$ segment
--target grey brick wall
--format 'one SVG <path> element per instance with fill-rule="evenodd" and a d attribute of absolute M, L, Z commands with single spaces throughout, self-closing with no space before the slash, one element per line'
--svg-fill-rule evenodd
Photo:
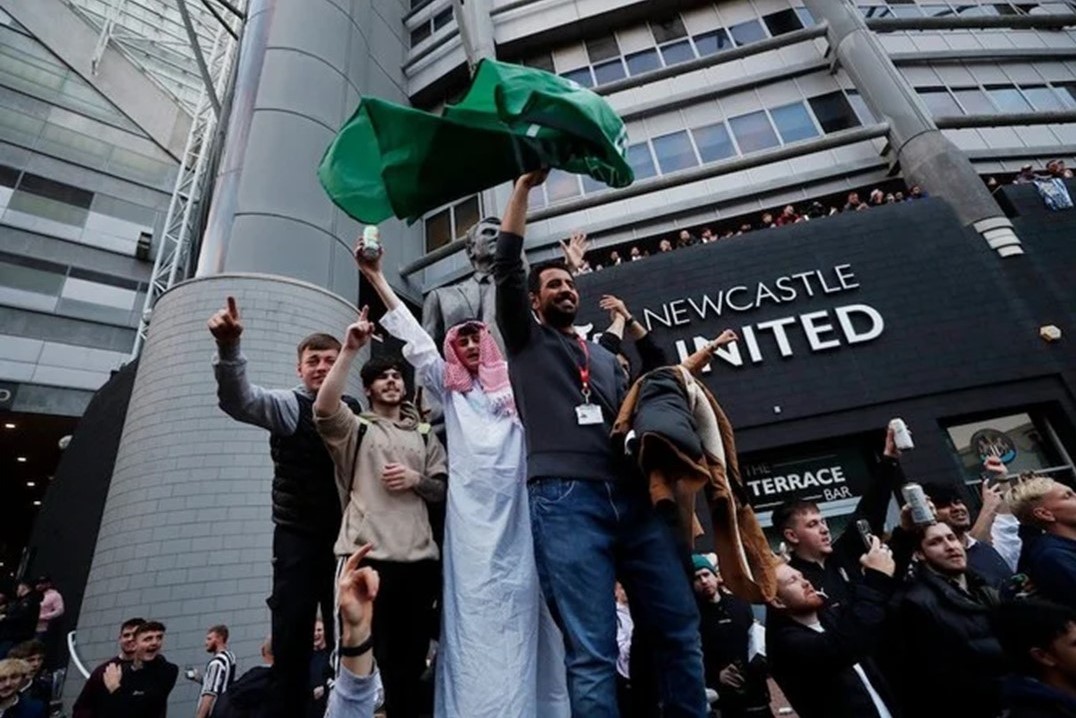
<path fill-rule="evenodd" d="M 174 664 L 202 666 L 207 658 L 202 649 L 205 628 L 217 622 L 229 625 L 241 671 L 259 663 L 259 646 L 268 632 L 271 546 L 270 487 L 272 473 L 266 431 L 232 421 L 218 408 L 211 365 L 215 347 L 205 322 L 230 294 L 237 298 L 245 328 L 242 343 L 252 382 L 268 387 L 290 387 L 297 384 L 295 346 L 310 332 L 326 331 L 339 336 L 355 316 L 355 307 L 315 286 L 276 277 L 253 275 L 219 275 L 178 285 L 158 303 L 135 383 L 78 624 L 80 654 L 89 665 L 114 655 L 118 624 L 134 615 L 161 620 L 168 626 L 164 653 Z M 169 706 L 176 716 L 193 712 L 198 687 L 181 678 Z M 74 670 L 64 694 L 71 702 L 81 688 L 82 679 Z M 359 395 L 358 371 L 354 371 L 349 393 Z"/>

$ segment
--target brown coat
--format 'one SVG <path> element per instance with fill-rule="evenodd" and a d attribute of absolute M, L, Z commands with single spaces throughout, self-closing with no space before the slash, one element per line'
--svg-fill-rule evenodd
<path fill-rule="evenodd" d="M 655 504 L 664 500 L 675 500 L 690 546 L 697 535 L 698 522 L 694 514 L 695 495 L 701 488 L 711 512 L 716 551 L 723 579 L 731 591 L 741 598 L 758 604 L 772 599 L 776 592 L 775 559 L 755 514 L 749 504 L 739 470 L 732 425 L 711 392 L 693 376 L 709 361 L 709 352 L 697 352 L 673 370 L 684 389 L 695 418 L 704 453 L 700 460 L 687 456 L 672 442 L 658 433 L 649 433 L 639 437 L 638 464 L 650 467 L 648 478 L 651 498 Z M 636 382 L 623 403 L 613 430 L 614 437 L 623 438 L 632 428 L 642 384 L 648 374 Z M 643 461 L 649 453 L 658 459 Z"/>

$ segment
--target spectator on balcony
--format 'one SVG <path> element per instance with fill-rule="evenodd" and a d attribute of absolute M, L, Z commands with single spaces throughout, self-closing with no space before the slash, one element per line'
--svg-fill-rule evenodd
<path fill-rule="evenodd" d="M 885 197 L 885 204 L 896 204 L 896 199 L 894 193 L 888 193 Z"/>
<path fill-rule="evenodd" d="M 702 244 L 708 244 L 717 241 L 717 238 L 714 234 L 711 228 L 707 227 L 702 230 L 700 240 Z"/>
<path fill-rule="evenodd" d="M 909 190 L 909 199 L 913 200 L 917 200 L 925 198 L 929 196 L 928 193 L 924 192 L 918 184 L 910 186 L 912 187 Z"/>
<path fill-rule="evenodd" d="M 794 206 L 790 204 L 785 206 L 780 214 L 775 221 L 776 226 L 783 226 L 795 223 L 801 221 L 800 215 L 796 211 Z"/>
<path fill-rule="evenodd" d="M 769 212 L 762 213 L 760 220 L 760 229 L 771 229 L 775 227 L 773 214 Z"/>
<path fill-rule="evenodd" d="M 619 254 L 616 250 L 610 251 L 609 260 L 609 266 L 615 266 L 620 265 L 623 261 Z"/>
<path fill-rule="evenodd" d="M 844 206 L 843 211 L 847 212 L 850 211 L 856 211 L 862 203 L 857 192 L 852 192 L 848 195 L 846 204 Z"/>
<path fill-rule="evenodd" d="M 638 246 L 632 246 L 629 251 L 630 261 L 633 262 L 643 259 L 642 252 Z"/>
<path fill-rule="evenodd" d="M 719 238 L 722 240 L 730 238 L 736 235 L 736 232 L 732 229 L 728 229 L 723 232 Z"/>
<path fill-rule="evenodd" d="M 828 212 L 824 205 L 817 201 L 813 201 L 809 206 L 804 216 L 807 220 L 818 219 L 827 216 Z"/>
<path fill-rule="evenodd" d="M 736 234 L 741 235 L 752 231 L 752 227 L 750 223 L 743 223 L 740 227 Z"/>
<path fill-rule="evenodd" d="M 1049 174 L 1054 177 L 1062 179 L 1066 179 L 1073 178 L 1073 174 L 1072 170 L 1066 167 L 1064 160 L 1056 159 L 1048 163 L 1046 167 Z"/>
<path fill-rule="evenodd" d="M 902 191 L 897 191 L 894 195 L 896 203 L 900 203 L 906 201 L 906 197 Z"/>
<path fill-rule="evenodd" d="M 680 231 L 677 243 L 677 248 L 682 248 L 695 245 L 698 240 L 686 229 Z"/>
<path fill-rule="evenodd" d="M 996 192 L 1000 186 L 996 178 L 991 176 L 986 179 L 986 186 L 988 190 L 992 193 Z"/>
<path fill-rule="evenodd" d="M 659 244 L 659 253 L 665 253 L 673 251 L 673 247 L 671 241 L 667 239 L 662 239 Z"/>

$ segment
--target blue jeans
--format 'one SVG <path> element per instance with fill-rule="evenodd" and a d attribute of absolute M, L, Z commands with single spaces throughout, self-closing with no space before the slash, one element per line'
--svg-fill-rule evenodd
<path fill-rule="evenodd" d="M 565 639 L 569 694 L 573 716 L 584 718 L 618 718 L 615 662 L 617 654 L 614 584 L 618 577 L 632 602 L 632 614 L 645 619 L 655 635 L 656 664 L 662 667 L 661 690 L 665 718 L 703 718 L 707 715 L 698 614 L 691 587 L 669 528 L 658 518 L 643 487 L 637 483 L 547 478 L 532 481 L 528 487 L 536 560 L 542 591 Z"/>

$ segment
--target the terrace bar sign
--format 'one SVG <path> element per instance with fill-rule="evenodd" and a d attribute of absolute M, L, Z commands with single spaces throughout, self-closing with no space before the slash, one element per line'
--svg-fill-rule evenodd
<path fill-rule="evenodd" d="M 882 314 L 866 303 L 850 303 L 829 308 L 740 326 L 737 330 L 741 340 L 718 350 L 715 356 L 733 366 L 740 367 L 746 364 L 761 364 L 775 349 L 784 358 L 794 356 L 789 334 L 802 333 L 812 353 L 874 341 L 884 332 L 885 324 Z M 655 309 L 643 308 L 644 323 L 651 329 L 659 325 L 671 328 L 689 325 L 696 321 L 714 321 L 773 305 L 783 305 L 810 298 L 851 292 L 860 287 L 850 264 L 840 264 L 826 270 L 818 269 L 777 277 L 770 281 L 722 288 L 713 293 L 675 299 Z M 694 346 L 689 349 L 686 340 L 676 340 L 676 348 L 680 361 L 711 340 L 713 336 L 696 336 L 692 338 Z M 733 321 L 726 325 L 736 329 Z M 772 342 L 762 340 L 772 336 Z"/>

